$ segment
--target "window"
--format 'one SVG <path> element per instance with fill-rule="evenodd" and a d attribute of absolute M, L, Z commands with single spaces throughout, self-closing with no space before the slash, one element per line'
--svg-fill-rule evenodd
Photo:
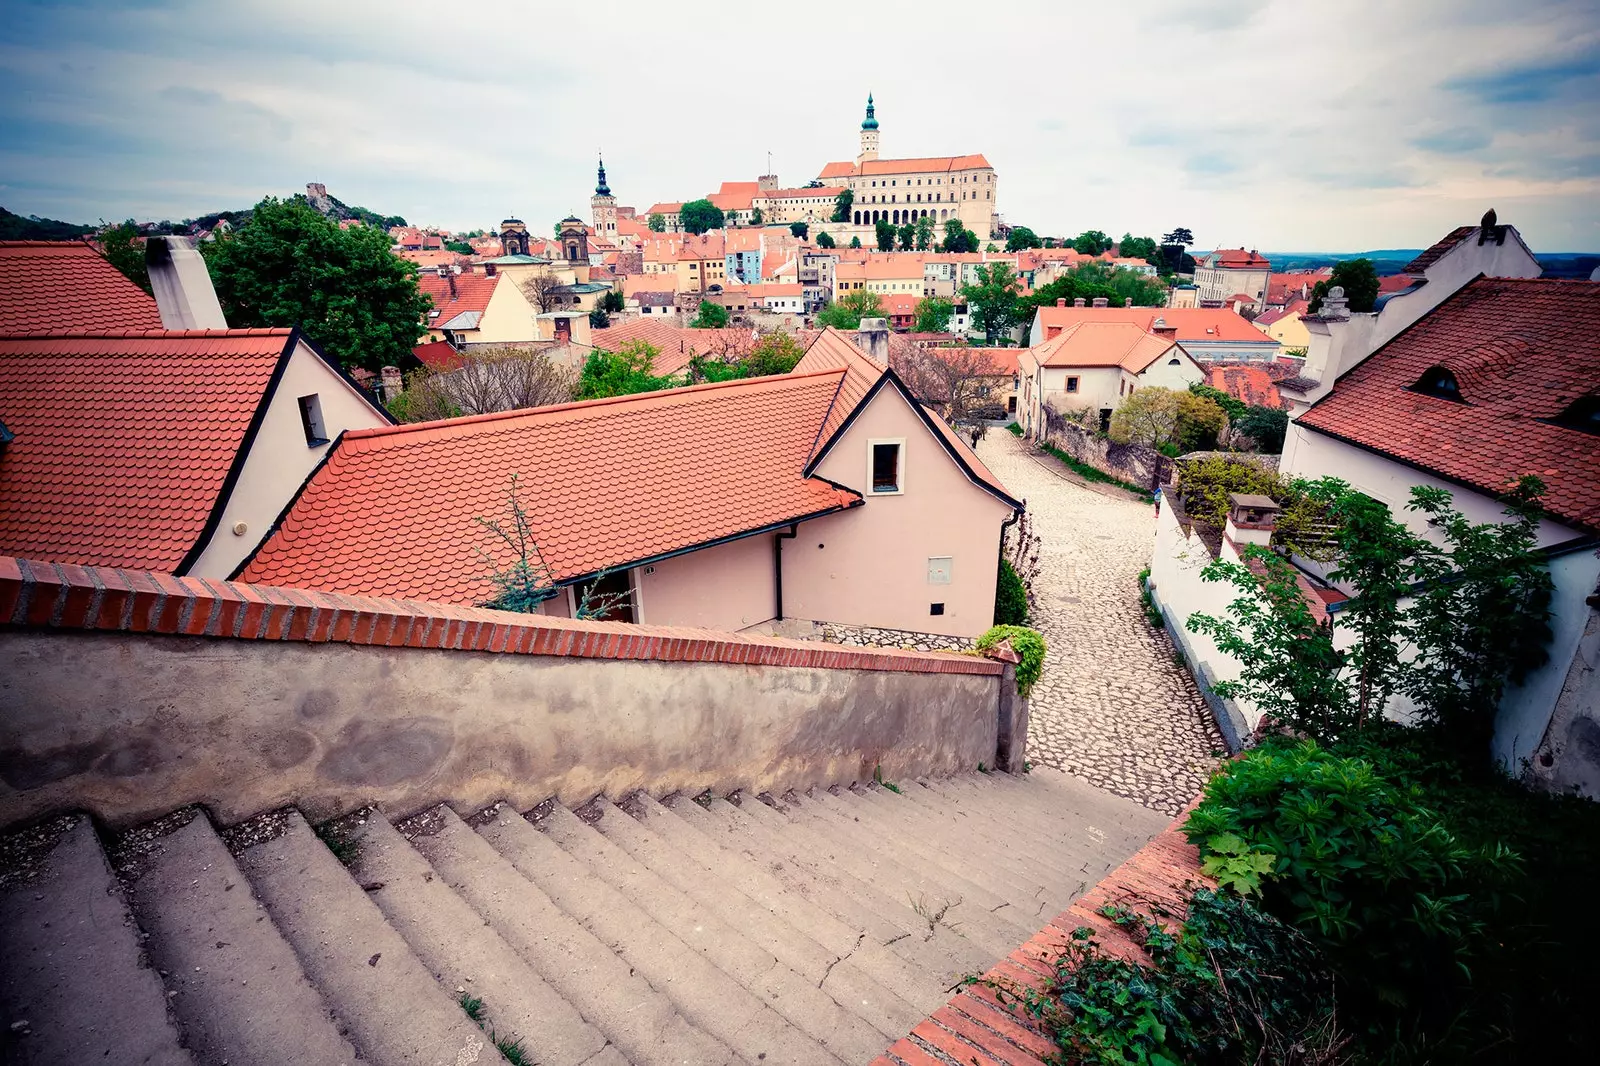
<path fill-rule="evenodd" d="M 1170 359 L 1168 365 L 1180 365 L 1180 358 L 1175 357 Z"/>
<path fill-rule="evenodd" d="M 903 492 L 903 473 L 902 466 L 904 439 L 884 440 L 875 440 L 868 441 L 871 484 L 870 495 L 899 494 Z"/>
<path fill-rule="evenodd" d="M 944 615 L 945 605 L 943 602 L 930 603 L 930 616 L 940 616 Z"/>
<path fill-rule="evenodd" d="M 1551 421 L 1556 425 L 1589 433 L 1600 435 L 1600 394 L 1592 393 L 1579 397 Z"/>
<path fill-rule="evenodd" d="M 329 442 L 326 432 L 318 393 L 299 397 L 298 404 L 307 445 L 311 447 L 323 446 Z"/>
<path fill-rule="evenodd" d="M 1413 387 L 1414 391 L 1457 402 L 1465 402 L 1461 394 L 1459 384 L 1454 374 L 1443 366 L 1436 366 L 1428 369 Z"/>
<path fill-rule="evenodd" d="M 1078 391 L 1079 387 L 1079 377 L 1067 377 L 1066 387 L 1066 391 L 1070 393 L 1074 393 Z"/>

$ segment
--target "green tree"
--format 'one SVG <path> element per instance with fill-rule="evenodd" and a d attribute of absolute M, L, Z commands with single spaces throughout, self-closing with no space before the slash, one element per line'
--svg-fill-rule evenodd
<path fill-rule="evenodd" d="M 854 196 L 852 190 L 847 188 L 841 190 L 836 198 L 836 202 L 831 221 L 838 223 L 847 223 L 851 222 Z"/>
<path fill-rule="evenodd" d="M 976 269 L 976 284 L 963 286 L 961 294 L 971 310 L 974 327 L 984 330 L 987 340 L 992 344 L 998 337 L 1007 336 L 1020 320 L 1019 292 L 1017 279 L 1009 264 L 999 262 L 979 265 Z"/>
<path fill-rule="evenodd" d="M 807 223 L 801 221 L 790 224 L 790 230 L 792 235 L 801 240 L 806 240 L 809 231 Z"/>
<path fill-rule="evenodd" d="M 1073 246 L 1078 253 L 1086 255 L 1097 256 L 1109 249 L 1112 243 L 1107 234 L 1098 230 L 1088 230 L 1079 235 L 1074 241 Z"/>
<path fill-rule="evenodd" d="M 470 244 L 462 240 L 450 240 L 443 242 L 443 247 L 447 250 L 455 252 L 461 255 L 473 255 L 473 250 Z"/>
<path fill-rule="evenodd" d="M 1031 306 L 1052 306 L 1057 299 L 1066 299 L 1069 304 L 1076 298 L 1083 298 L 1087 303 L 1098 297 L 1105 297 L 1111 306 L 1120 306 L 1131 297 L 1135 306 L 1157 307 L 1166 305 L 1167 288 L 1157 279 L 1103 262 L 1091 262 L 1078 265 L 1048 284 L 1037 289 L 1025 302 Z"/>
<path fill-rule="evenodd" d="M 431 303 L 417 288 L 415 267 L 391 253 L 388 234 L 366 225 L 343 230 L 299 196 L 287 201 L 268 197 L 255 206 L 249 221 L 230 235 L 202 246 L 217 294 L 229 323 L 236 328 L 301 326 L 309 339 L 344 367 L 399 365 L 424 333 L 423 322 Z"/>
<path fill-rule="evenodd" d="M 953 301 L 939 297 L 928 297 L 919 302 L 916 309 L 915 331 L 926 333 L 939 333 L 948 331 L 953 313 L 954 307 Z"/>
<path fill-rule="evenodd" d="M 598 305 L 589 312 L 589 321 L 592 329 L 604 329 L 610 326 L 610 315 L 603 305 Z"/>
<path fill-rule="evenodd" d="M 916 231 L 914 226 L 908 223 L 898 229 L 898 242 L 900 250 L 907 251 L 915 249 Z"/>
<path fill-rule="evenodd" d="M 697 316 L 689 323 L 690 328 L 702 328 L 717 329 L 727 327 L 730 318 L 729 313 L 725 307 L 711 301 L 702 299 L 699 304 Z"/>
<path fill-rule="evenodd" d="M 654 212 L 649 215 L 647 219 L 647 228 L 653 232 L 665 232 L 666 219 L 664 215 L 658 212 Z"/>
<path fill-rule="evenodd" d="M 1124 444 L 1139 444 L 1154 448 L 1172 441 L 1176 432 L 1180 415 L 1179 394 L 1170 389 L 1152 386 L 1137 389 L 1133 394 L 1122 398 L 1111 418 L 1108 435 L 1114 442 Z"/>
<path fill-rule="evenodd" d="M 1266 454 L 1278 454 L 1282 452 L 1288 424 L 1288 414 L 1285 410 L 1256 405 L 1251 406 L 1240 416 L 1234 420 L 1234 428 L 1256 441 L 1257 450 Z"/>
<path fill-rule="evenodd" d="M 853 249 L 860 249 L 862 246 L 859 236 L 852 236 L 849 247 Z"/>
<path fill-rule="evenodd" d="M 621 292 L 614 289 L 606 292 L 600 304 L 607 312 L 622 312 L 625 308 L 625 298 Z"/>
<path fill-rule="evenodd" d="M 1341 261 L 1334 266 L 1331 277 L 1319 282 L 1314 286 L 1308 312 L 1314 314 L 1320 309 L 1322 302 L 1333 286 L 1343 287 L 1350 311 L 1358 313 L 1371 312 L 1374 308 L 1380 285 L 1373 261 L 1365 258 Z"/>
<path fill-rule="evenodd" d="M 821 248 L 827 249 L 831 249 L 835 247 L 835 242 L 831 235 L 825 231 L 820 231 L 816 240 L 817 245 Z"/>
<path fill-rule="evenodd" d="M 682 228 L 688 233 L 698 235 L 724 226 L 725 220 L 724 213 L 706 198 L 684 203 L 680 210 L 680 220 Z"/>
<path fill-rule="evenodd" d="M 1224 391 L 1209 385 L 1200 383 L 1191 383 L 1188 388 L 1192 394 L 1212 401 L 1222 408 L 1230 420 L 1236 422 L 1244 417 L 1248 409 L 1247 405 Z"/>
<path fill-rule="evenodd" d="M 1218 440 L 1228 427 L 1228 417 L 1222 406 L 1212 399 L 1187 392 L 1177 392 L 1178 406 L 1178 418 L 1172 441 L 1184 452 L 1215 449 Z"/>
<path fill-rule="evenodd" d="M 624 344 L 616 353 L 596 350 L 587 358 L 580 376 L 575 399 L 585 400 L 626 395 L 660 390 L 672 387 L 675 380 L 666 376 L 654 376 L 651 371 L 660 351 L 641 339 Z"/>
<path fill-rule="evenodd" d="M 1134 237 L 1126 232 L 1117 244 L 1118 254 L 1123 257 L 1141 259 L 1154 265 L 1160 266 L 1160 254 L 1155 239 L 1148 237 Z"/>
<path fill-rule="evenodd" d="M 941 250 L 948 253 L 972 253 L 978 251 L 979 243 L 976 234 L 965 228 L 959 219 L 949 219 L 944 224 L 945 236 L 941 245 Z"/>
<path fill-rule="evenodd" d="M 134 221 L 130 219 L 120 224 L 103 229 L 97 237 L 100 253 L 117 269 L 147 293 L 152 291 L 145 260 L 144 239 Z"/>
<path fill-rule="evenodd" d="M 927 250 L 933 242 L 935 226 L 934 220 L 929 216 L 924 215 L 919 217 L 914 224 L 915 228 L 917 250 Z"/>
<path fill-rule="evenodd" d="M 763 335 L 739 361 L 742 377 L 753 377 L 786 374 L 792 371 L 804 354 L 804 350 L 792 335 L 780 331 Z"/>
<path fill-rule="evenodd" d="M 887 220 L 879 219 L 875 224 L 876 238 L 879 251 L 893 251 L 897 232 L 893 224 Z"/>
<path fill-rule="evenodd" d="M 877 294 L 865 289 L 858 289 L 852 291 L 839 300 L 831 302 L 816 314 L 816 324 L 820 327 L 830 327 L 846 331 L 858 330 L 862 318 L 883 317 L 882 302 Z"/>
<path fill-rule="evenodd" d="M 756 226 L 764 225 L 764 216 L 761 208 L 754 208 L 751 214 L 750 224 Z"/>
<path fill-rule="evenodd" d="M 1013 227 L 1007 239 L 1006 246 L 1006 251 L 1015 251 L 1042 247 L 1040 239 L 1030 228 L 1023 226 Z"/>

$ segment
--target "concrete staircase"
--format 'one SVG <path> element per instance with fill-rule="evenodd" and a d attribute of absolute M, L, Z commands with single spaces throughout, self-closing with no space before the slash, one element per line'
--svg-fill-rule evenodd
<path fill-rule="evenodd" d="M 506 1062 L 569 1066 L 867 1063 L 943 1004 L 956 980 L 986 970 L 1164 827 L 1164 817 L 1048 770 L 1020 778 L 986 774 L 784 797 L 597 800 L 575 811 L 550 802 L 524 814 L 500 805 L 465 821 L 443 806 L 395 824 L 371 809 L 315 832 L 295 810 L 273 812 L 219 835 L 202 813 L 182 813 L 113 841 L 108 854 L 87 818 L 61 818 L 4 842 L 5 886 L 0 892 L 0 1039 L 4 1064 L 462 1064 Z"/>

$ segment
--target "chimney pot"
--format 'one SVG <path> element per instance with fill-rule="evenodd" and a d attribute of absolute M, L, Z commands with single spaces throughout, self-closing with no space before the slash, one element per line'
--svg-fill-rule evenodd
<path fill-rule="evenodd" d="M 1055 302 L 1055 306 L 1059 308 L 1064 308 L 1066 305 L 1066 298 L 1057 298 Z"/>
<path fill-rule="evenodd" d="M 1108 299 L 1104 297 L 1097 297 L 1093 299 L 1092 306 L 1096 308 L 1106 308 L 1108 305 Z"/>
<path fill-rule="evenodd" d="M 1133 305 L 1133 299 L 1130 297 L 1125 297 L 1123 306 L 1130 309 Z"/>
<path fill-rule="evenodd" d="M 1079 297 L 1073 300 L 1073 306 L 1076 308 L 1082 308 L 1086 306 L 1085 298 Z"/>

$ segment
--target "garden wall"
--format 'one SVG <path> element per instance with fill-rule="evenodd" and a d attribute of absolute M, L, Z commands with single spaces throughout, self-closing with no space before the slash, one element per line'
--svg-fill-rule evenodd
<path fill-rule="evenodd" d="M 1175 461 L 1148 446 L 1133 444 L 1118 444 L 1063 417 L 1052 409 L 1047 414 L 1047 432 L 1042 443 L 1056 448 L 1082 462 L 1118 479 L 1146 489 L 1170 485 L 1175 477 Z"/>

